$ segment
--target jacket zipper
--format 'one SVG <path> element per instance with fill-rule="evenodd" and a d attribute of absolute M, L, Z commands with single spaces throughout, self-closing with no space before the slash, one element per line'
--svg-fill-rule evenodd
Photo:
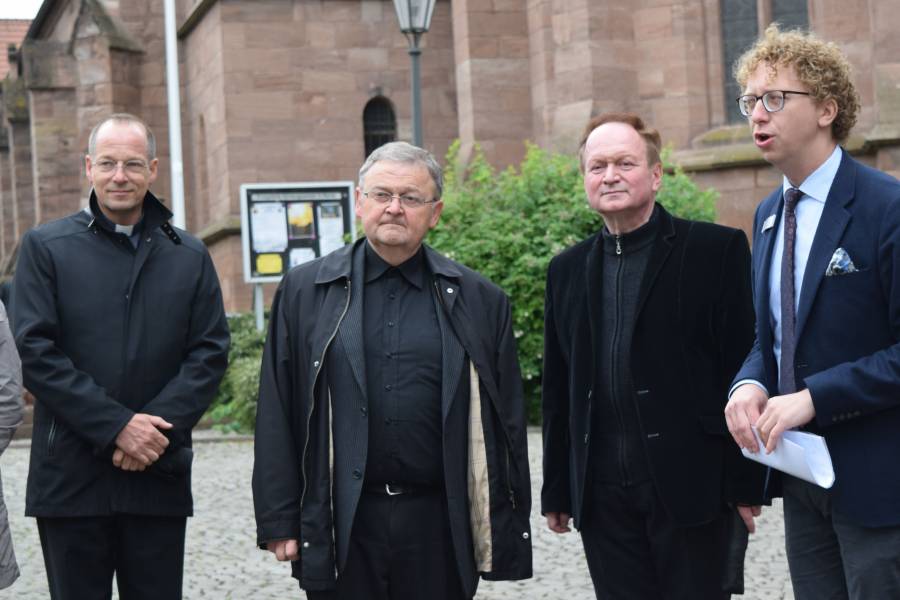
<path fill-rule="evenodd" d="M 619 469 L 623 482 L 628 483 L 629 479 L 626 461 L 625 425 L 620 404 L 621 397 L 618 393 L 617 379 L 615 375 L 618 369 L 618 356 L 617 349 L 620 333 L 622 305 L 621 290 L 622 278 L 624 270 L 624 259 L 620 259 L 617 266 L 615 291 L 616 297 L 616 312 L 614 322 L 614 330 L 610 347 L 610 398 L 622 435 L 619 440 L 619 450 L 618 455 Z M 621 247 L 620 236 L 616 236 L 616 255 L 621 255 L 622 251 Z"/>
<path fill-rule="evenodd" d="M 508 436 L 504 430 L 505 461 L 506 459 L 506 483 L 509 500 L 514 511 L 517 506 L 515 495 L 511 480 L 511 472 L 510 445 Z M 435 292 L 443 310 L 449 315 L 446 305 L 440 292 L 440 287 L 436 278 L 433 282 Z"/>
<path fill-rule="evenodd" d="M 56 435 L 56 431 L 57 425 L 55 417 L 52 417 L 51 420 L 50 430 L 48 436 L 48 456 L 53 456 L 54 444 L 55 439 Z"/>
<path fill-rule="evenodd" d="M 509 498 L 513 510 L 515 510 L 517 506 L 515 495 L 512 485 L 511 480 L 511 475 L 510 466 L 511 466 L 509 446 L 507 444 L 505 453 L 506 457 L 506 481 L 508 490 Z"/>
<path fill-rule="evenodd" d="M 351 282 L 348 277 L 346 287 L 347 291 L 346 302 L 343 310 L 334 329 L 323 348 L 321 356 L 318 362 L 310 391 L 310 397 L 315 404 L 315 388 L 319 374 L 324 364 L 324 357 L 340 326 L 349 308 L 351 292 Z M 306 434 L 303 451 L 301 457 L 301 476 L 304 483 L 304 487 L 300 499 L 300 511 L 302 512 L 303 504 L 308 484 L 305 468 L 305 464 L 309 443 L 312 416 L 314 407 L 312 405 L 307 416 L 306 430 Z"/>

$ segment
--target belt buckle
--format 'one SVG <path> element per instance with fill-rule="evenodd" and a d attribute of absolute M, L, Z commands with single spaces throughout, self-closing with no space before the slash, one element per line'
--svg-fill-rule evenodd
<path fill-rule="evenodd" d="M 400 495 L 404 492 L 400 491 L 394 491 L 391 489 L 391 485 L 390 483 L 386 483 L 384 484 L 385 488 L 385 491 L 387 495 L 392 496 Z"/>

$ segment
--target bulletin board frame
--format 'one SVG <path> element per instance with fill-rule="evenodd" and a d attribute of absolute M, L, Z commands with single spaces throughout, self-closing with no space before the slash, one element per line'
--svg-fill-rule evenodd
<path fill-rule="evenodd" d="M 347 234 L 352 241 L 356 236 L 354 212 L 354 181 L 317 181 L 311 182 L 258 183 L 241 185 L 240 196 L 242 252 L 244 279 L 246 283 L 278 282 L 293 267 L 324 255 L 346 244 Z"/>

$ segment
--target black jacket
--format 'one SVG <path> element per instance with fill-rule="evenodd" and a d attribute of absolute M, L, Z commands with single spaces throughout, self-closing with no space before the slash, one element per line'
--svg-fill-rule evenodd
<path fill-rule="evenodd" d="M 211 402 L 226 367 L 229 338 L 218 279 L 208 252 L 200 241 L 168 225 L 171 214 L 149 191 L 145 197 L 142 236 L 136 251 L 126 236 L 110 230 L 109 222 L 93 216 L 100 213 L 93 192 L 87 209 L 28 231 L 22 239 L 13 288 L 13 319 L 16 341 L 21 356 L 25 386 L 35 395 L 34 425 L 25 513 L 36 517 L 95 516 L 116 513 L 184 516 L 192 514 L 189 467 L 178 475 L 162 474 L 157 467 L 144 472 L 125 472 L 111 465 L 116 436 L 137 411 L 161 416 L 175 427 L 166 433 L 171 442 L 159 463 L 190 454 L 191 430 Z"/>
<path fill-rule="evenodd" d="M 282 281 L 274 299 L 262 366 L 257 419 L 253 487 L 259 544 L 290 537 L 301 541 L 300 559 L 293 564 L 293 572 L 305 590 L 331 589 L 346 558 L 350 528 L 364 478 L 368 432 L 362 342 L 362 241 L 289 271 Z M 524 405 L 508 300 L 501 290 L 478 274 L 426 247 L 426 258 L 442 324 L 443 372 L 442 394 L 444 475 L 452 539 L 465 592 L 474 594 L 479 573 L 487 579 L 521 579 L 531 576 L 530 489 Z M 323 369 L 342 368 L 349 374 L 337 390 L 330 390 Z"/>
<path fill-rule="evenodd" d="M 682 525 L 700 524 L 720 514 L 726 500 L 761 504 L 765 470 L 743 458 L 728 432 L 723 413 L 729 385 L 753 341 L 754 321 L 750 287 L 749 248 L 745 235 L 737 229 L 674 218 L 660 206 L 660 226 L 640 288 L 630 356 L 634 401 L 637 406 L 641 432 L 654 484 L 673 521 Z M 602 388 L 594 358 L 598 357 L 602 254 L 602 238 L 597 234 L 561 253 L 550 262 L 546 287 L 543 392 L 544 473 L 541 511 L 571 513 L 578 527 L 584 514 L 584 497 L 592 418 L 592 400 Z"/>

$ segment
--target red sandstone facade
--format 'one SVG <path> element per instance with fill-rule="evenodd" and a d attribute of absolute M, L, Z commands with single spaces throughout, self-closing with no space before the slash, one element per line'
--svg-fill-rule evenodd
<path fill-rule="evenodd" d="M 605 110 L 631 110 L 643 114 L 676 149 L 676 157 L 702 185 L 719 189 L 719 221 L 747 228 L 757 201 L 780 181 L 776 173 L 761 162 L 744 125 L 727 124 L 722 47 L 719 0 L 438 0 L 430 32 L 424 38 L 422 61 L 424 145 L 441 157 L 455 138 L 461 139 L 463 160 L 477 141 L 497 166 L 513 165 L 523 156 L 525 139 L 559 151 L 572 152 L 586 120 Z M 242 279 L 238 212 L 240 184 L 257 182 L 354 179 L 364 154 L 362 111 L 371 98 L 386 97 L 397 115 L 397 139 L 410 139 L 409 60 L 390 0 L 178 0 L 187 227 L 206 241 L 214 257 L 229 310 L 249 310 L 253 295 Z M 131 111 L 147 119 L 158 136 L 161 171 L 154 189 L 162 198 L 170 196 L 162 0 L 45 0 L 4 83 L 0 105 L 0 265 L 7 274 L 13 269 L 17 240 L 31 226 L 81 208 L 87 192 L 82 163 L 89 131 L 99 118 L 114 111 Z M 847 147 L 871 164 L 900 176 L 900 35 L 900 15 L 894 0 L 808 0 L 809 28 L 842 46 L 852 60 L 864 110 Z M 765 24 L 767 0 L 759 0 L 761 24 Z"/>

